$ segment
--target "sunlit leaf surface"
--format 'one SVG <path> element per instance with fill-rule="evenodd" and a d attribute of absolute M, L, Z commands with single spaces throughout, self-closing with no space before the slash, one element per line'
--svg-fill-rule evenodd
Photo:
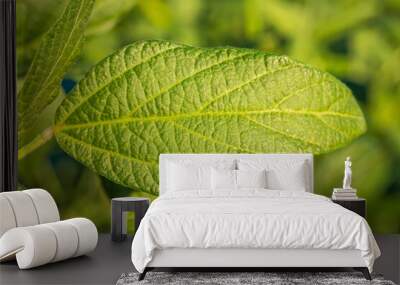
<path fill-rule="evenodd" d="M 254 50 L 231 48 L 198 48 L 161 41 L 148 41 L 133 44 L 115 53 L 93 68 L 61 105 L 56 116 L 56 136 L 60 146 L 75 158 L 102 175 L 122 185 L 139 188 L 146 192 L 157 193 L 158 177 L 158 157 L 160 153 L 176 152 L 183 153 L 222 153 L 243 152 L 248 153 L 271 152 L 302 152 L 323 153 L 344 145 L 365 131 L 364 118 L 349 89 L 332 76 L 284 56 L 278 56 Z"/>

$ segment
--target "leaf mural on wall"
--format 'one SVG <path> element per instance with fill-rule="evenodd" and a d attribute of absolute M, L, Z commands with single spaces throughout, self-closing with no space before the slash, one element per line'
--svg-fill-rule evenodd
<path fill-rule="evenodd" d="M 158 193 L 158 158 L 160 153 L 280 153 L 301 152 L 324 153 L 345 145 L 365 131 L 366 127 L 363 115 L 356 101 L 347 87 L 331 75 L 286 57 L 253 50 L 226 47 L 222 48 L 197 48 L 164 41 L 145 41 L 132 44 L 118 51 L 95 66 L 79 83 L 74 90 L 63 102 L 56 113 L 55 134 L 59 145 L 73 157 L 98 173 L 119 184 L 154 194 Z"/>
<path fill-rule="evenodd" d="M 19 148 L 28 143 L 30 138 L 27 138 L 27 134 L 37 121 L 41 114 L 57 97 L 60 93 L 60 83 L 67 70 L 76 58 L 83 44 L 83 35 L 94 4 L 94 0 L 71 0 L 61 16 L 43 38 L 26 77 L 25 82 L 18 95 L 18 132 Z"/>
<path fill-rule="evenodd" d="M 17 76 L 20 78 L 25 76 L 34 57 L 36 51 L 40 44 L 42 37 L 54 23 L 65 8 L 65 0 L 21 0 L 15 1 L 17 13 L 16 22 L 16 41 L 17 65 Z"/>
<path fill-rule="evenodd" d="M 109 32 L 118 22 L 122 17 L 126 14 L 137 4 L 137 0 L 117 0 L 119 1 L 111 0 L 96 0 L 93 10 L 92 16 L 90 19 L 86 32 L 87 35 L 92 35 Z"/>

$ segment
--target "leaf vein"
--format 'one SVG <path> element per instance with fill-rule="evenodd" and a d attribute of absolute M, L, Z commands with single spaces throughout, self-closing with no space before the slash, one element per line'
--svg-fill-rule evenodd
<path fill-rule="evenodd" d="M 144 64 L 149 61 L 166 53 L 169 51 L 175 50 L 183 47 L 180 46 L 179 47 L 169 48 L 162 51 L 153 55 L 133 66 L 132 67 L 125 70 L 120 74 L 111 78 L 102 85 L 95 90 L 89 95 L 83 98 L 84 99 L 77 104 L 75 106 L 72 110 L 67 113 L 61 121 L 61 123 L 66 121 L 70 116 L 73 113 L 82 105 L 92 97 L 102 90 L 107 87 L 115 80 L 122 77 L 123 76 L 127 73 Z"/>
<path fill-rule="evenodd" d="M 201 106 L 198 112 L 202 111 L 210 105 L 220 99 L 231 94 L 235 91 L 239 90 L 245 86 L 250 84 L 266 76 L 274 74 L 277 72 L 293 69 L 302 66 L 300 65 L 295 65 L 293 66 L 287 66 L 283 68 L 277 69 L 272 71 L 268 71 L 261 74 L 231 89 L 214 98 L 205 104 L 206 105 Z"/>
<path fill-rule="evenodd" d="M 330 80 L 322 80 L 308 85 L 302 88 L 295 90 L 291 93 L 286 96 L 285 96 L 278 101 L 273 107 L 272 105 L 272 109 L 278 108 L 281 105 L 286 101 L 294 96 L 299 94 L 299 93 L 309 89 L 311 89 L 324 83 L 327 83 L 332 81 Z"/>
<path fill-rule="evenodd" d="M 176 122 L 177 121 L 172 121 L 172 124 L 192 134 L 201 138 L 206 141 L 210 141 L 214 143 L 215 143 L 239 150 L 245 153 L 253 153 L 252 151 L 233 145 L 222 142 L 206 136 L 199 132 L 189 128 Z"/>
<path fill-rule="evenodd" d="M 55 131 L 58 132 L 62 130 L 85 128 L 106 124 L 116 124 L 123 123 L 155 121 L 171 121 L 188 118 L 199 117 L 211 116 L 211 117 L 248 115 L 261 114 L 279 113 L 284 114 L 291 114 L 308 115 L 316 117 L 321 116 L 334 116 L 357 120 L 361 120 L 364 119 L 360 116 L 344 113 L 340 113 L 329 111 L 311 111 L 303 110 L 281 109 L 268 109 L 264 110 L 241 111 L 223 112 L 206 112 L 200 113 L 196 112 L 192 113 L 184 113 L 176 115 L 157 116 L 141 117 L 127 117 L 116 119 L 92 122 L 77 124 L 64 125 L 60 124 L 55 127 Z"/>
<path fill-rule="evenodd" d="M 80 144 L 86 148 L 93 149 L 95 149 L 108 155 L 112 154 L 123 159 L 124 159 L 135 162 L 135 163 L 139 163 L 151 165 L 158 164 L 158 161 L 147 161 L 136 158 L 119 153 L 114 151 L 99 147 L 100 146 L 95 146 L 84 141 L 78 139 L 64 132 L 57 134 L 60 136 L 65 138 L 63 139 L 66 139 L 74 142 L 78 145 Z"/>
<path fill-rule="evenodd" d="M 40 95 L 52 82 L 48 83 L 49 78 L 53 75 L 54 71 L 58 66 L 58 64 L 60 60 L 63 56 L 66 49 L 71 39 L 72 35 L 76 28 L 76 23 L 81 15 L 84 1 L 81 1 L 80 6 L 76 15 L 73 26 L 69 33 L 66 43 L 64 44 L 60 54 L 54 64 L 52 64 L 52 67 L 46 78 L 43 81 L 42 85 L 46 85 L 44 87 L 40 88 L 39 93 Z M 38 95 L 33 98 L 33 101 L 32 106 L 37 101 Z M 79 38 L 81 38 L 76 42 L 80 44 L 82 36 L 82 34 Z M 75 43 L 73 50 L 75 50 L 75 48 L 76 44 Z"/>
<path fill-rule="evenodd" d="M 146 105 L 150 102 L 166 93 L 175 87 L 181 84 L 187 80 L 192 79 L 202 73 L 211 69 L 216 66 L 220 65 L 225 64 L 236 59 L 242 58 L 253 53 L 249 52 L 241 55 L 226 59 L 223 60 L 212 64 L 189 75 L 185 77 L 171 85 L 163 89 L 158 93 L 152 96 L 139 105 L 128 114 L 127 116 L 129 116 L 140 110 L 140 109 Z"/>
<path fill-rule="evenodd" d="M 267 125 L 256 120 L 248 117 L 248 116 L 243 115 L 240 117 L 242 117 L 262 127 L 270 130 L 276 133 L 285 137 L 299 141 L 304 144 L 306 144 L 318 147 L 319 148 L 322 146 L 318 144 L 298 137 L 281 131 L 269 125 Z"/>

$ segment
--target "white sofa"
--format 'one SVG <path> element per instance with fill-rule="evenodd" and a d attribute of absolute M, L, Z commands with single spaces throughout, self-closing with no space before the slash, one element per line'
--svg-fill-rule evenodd
<path fill-rule="evenodd" d="M 30 190 L 7 192 L 0 193 L 0 262 L 16 259 L 20 269 L 26 269 L 83 255 L 95 249 L 98 239 L 98 233 L 95 225 L 89 220 L 85 218 L 77 218 L 60 221 L 58 209 L 54 200 L 48 192 L 42 189 L 28 189 Z"/>

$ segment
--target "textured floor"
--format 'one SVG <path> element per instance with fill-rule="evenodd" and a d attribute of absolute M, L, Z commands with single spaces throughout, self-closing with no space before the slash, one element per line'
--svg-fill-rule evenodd
<path fill-rule="evenodd" d="M 115 284 L 122 273 L 133 271 L 134 268 L 130 260 L 130 249 L 131 241 L 129 240 L 119 243 L 112 242 L 109 234 L 101 234 L 99 237 L 99 242 L 95 251 L 88 256 L 83 256 L 72 259 L 59 262 L 28 270 L 19 270 L 15 262 L 0 264 L 0 285 L 23 284 L 81 284 Z"/>
<path fill-rule="evenodd" d="M 331 285 L 347 284 L 358 285 L 394 285 L 393 281 L 383 280 L 382 276 L 374 276 L 372 281 L 366 280 L 361 273 L 357 272 L 277 272 L 279 273 L 271 272 L 207 272 L 178 272 L 174 273 L 164 272 L 149 272 L 144 280 L 138 282 L 138 273 L 125 274 L 118 280 L 117 285 L 144 285 L 148 284 L 167 285 L 195 284 L 230 285 L 251 285 L 255 284 L 276 285 L 320 284 Z"/>
<path fill-rule="evenodd" d="M 99 238 L 99 243 L 97 249 L 88 256 L 81 257 L 29 270 L 19 270 L 15 262 L 0 264 L 0 285 L 19 284 L 116 284 L 121 274 L 134 271 L 133 265 L 130 260 L 130 250 L 131 240 L 119 243 L 111 242 L 109 234 L 102 234 Z M 378 243 L 381 249 L 383 256 L 376 261 L 375 271 L 384 275 L 385 279 L 393 280 L 395 283 L 399 283 L 400 271 L 400 235 L 385 235 L 376 237 Z"/>

